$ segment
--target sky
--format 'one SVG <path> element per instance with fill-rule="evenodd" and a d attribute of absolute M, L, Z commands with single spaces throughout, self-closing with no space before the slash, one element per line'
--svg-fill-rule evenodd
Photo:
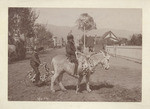
<path fill-rule="evenodd" d="M 97 28 L 101 29 L 102 28 L 109 28 L 122 30 L 126 30 L 136 32 L 142 31 L 142 10 L 140 9 L 122 9 L 117 8 L 113 9 L 109 8 L 102 9 L 104 8 L 86 8 L 88 9 L 82 8 L 34 8 L 34 9 L 38 14 L 39 12 L 39 17 L 37 20 L 38 23 L 49 24 L 60 26 L 69 26 L 71 27 L 76 25 L 76 21 L 82 13 L 88 13 L 94 20 L 97 26 Z"/>

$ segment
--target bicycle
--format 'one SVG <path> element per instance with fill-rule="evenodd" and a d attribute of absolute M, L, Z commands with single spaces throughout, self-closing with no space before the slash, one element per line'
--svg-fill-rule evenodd
<path fill-rule="evenodd" d="M 46 62 L 42 62 L 44 63 L 40 64 L 39 68 L 40 72 L 40 80 L 43 84 L 44 83 L 48 82 L 48 78 L 51 74 L 50 71 L 50 67 L 49 69 Z M 29 70 L 27 74 L 27 76 L 26 74 L 24 79 L 26 86 L 29 86 L 30 83 L 30 87 L 32 85 L 34 85 L 35 81 L 35 77 L 36 75 L 33 69 L 31 70 Z"/>

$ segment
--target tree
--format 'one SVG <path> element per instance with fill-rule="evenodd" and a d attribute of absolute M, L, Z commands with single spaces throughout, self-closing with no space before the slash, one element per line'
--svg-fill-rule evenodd
<path fill-rule="evenodd" d="M 128 39 L 126 38 L 119 38 L 119 40 L 118 44 L 121 45 L 122 44 L 127 45 L 128 43 Z"/>
<path fill-rule="evenodd" d="M 26 38 L 34 37 L 34 26 L 35 22 L 38 17 L 34 11 L 30 8 L 9 8 L 8 11 L 8 31 L 9 35 L 8 36 L 9 40 L 9 44 L 17 45 L 16 46 L 16 48 L 18 56 L 17 58 L 19 59 L 23 59 L 25 57 L 26 49 Z M 19 42 L 15 42 L 13 39 L 17 36 L 20 41 Z"/>
<path fill-rule="evenodd" d="M 49 39 L 50 41 L 53 35 L 48 29 L 47 31 L 46 25 L 40 24 L 36 24 L 35 27 L 35 36 L 33 44 L 34 43 L 33 45 L 36 45 L 41 47 L 46 46 L 50 45 L 48 44 L 49 42 Z M 35 40 L 36 38 L 37 42 Z"/>
<path fill-rule="evenodd" d="M 38 15 L 36 15 L 36 13 L 30 8 L 9 8 L 9 17 L 8 21 L 10 22 L 8 22 L 9 26 L 9 32 L 12 37 L 14 34 L 18 34 L 16 35 L 20 36 L 20 34 L 24 34 L 26 38 L 27 37 L 33 37 L 34 33 L 34 28 L 35 22 L 38 17 Z"/>
<path fill-rule="evenodd" d="M 133 34 L 130 41 L 129 42 L 130 46 L 131 45 L 141 46 L 142 44 L 142 34 Z"/>
<path fill-rule="evenodd" d="M 96 23 L 94 21 L 93 16 L 92 18 L 89 14 L 88 16 L 88 13 L 84 13 L 80 15 L 79 20 L 78 18 L 76 22 L 79 30 L 83 31 L 84 39 L 84 50 L 85 48 L 85 32 L 87 32 L 93 29 L 96 29 Z"/>
<path fill-rule="evenodd" d="M 140 46 L 142 45 L 142 34 L 138 34 L 137 37 L 137 45 Z"/>

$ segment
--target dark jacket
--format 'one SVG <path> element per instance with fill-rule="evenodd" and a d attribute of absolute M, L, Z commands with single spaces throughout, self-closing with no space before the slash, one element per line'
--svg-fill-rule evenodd
<path fill-rule="evenodd" d="M 70 60 L 72 62 L 77 62 L 76 55 L 76 53 L 75 55 L 76 50 L 75 46 L 73 42 L 69 42 L 68 40 L 66 47 L 66 55 Z"/>
<path fill-rule="evenodd" d="M 31 56 L 30 63 L 32 66 L 38 67 L 40 64 L 41 63 L 37 52 L 33 52 Z"/>
<path fill-rule="evenodd" d="M 76 50 L 75 46 L 73 42 L 69 42 L 68 40 L 66 47 L 66 50 L 67 56 L 75 55 Z"/>

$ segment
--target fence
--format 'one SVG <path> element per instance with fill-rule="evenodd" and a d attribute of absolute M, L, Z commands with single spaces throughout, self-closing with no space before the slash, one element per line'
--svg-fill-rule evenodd
<path fill-rule="evenodd" d="M 142 47 L 140 46 L 107 46 L 106 49 L 108 53 L 113 55 L 114 56 L 121 56 L 121 57 L 136 61 L 140 62 L 141 64 L 142 60 Z"/>

